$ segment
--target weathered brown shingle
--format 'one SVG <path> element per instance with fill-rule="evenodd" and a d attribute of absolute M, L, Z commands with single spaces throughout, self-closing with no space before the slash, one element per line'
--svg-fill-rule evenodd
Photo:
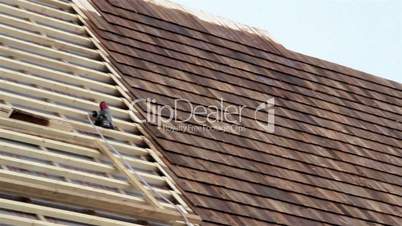
<path fill-rule="evenodd" d="M 146 126 L 153 135 L 185 195 L 203 220 L 203 225 L 245 225 L 249 226 L 274 225 L 399 225 L 402 220 L 402 144 L 401 127 L 402 85 L 394 82 L 288 50 L 279 44 L 261 35 L 204 21 L 186 12 L 139 0 L 111 0 L 107 1 L 93 0 L 94 5 L 101 14 L 103 22 L 94 22 L 94 31 L 108 51 L 114 64 L 123 76 L 123 80 L 136 98 L 155 98 L 160 105 L 173 105 L 176 98 L 185 98 L 195 105 L 217 105 L 222 97 L 226 105 L 244 105 L 241 124 L 246 129 L 241 132 L 225 132 L 217 130 L 167 132 L 150 123 Z M 275 98 L 275 133 L 269 133 L 259 126 L 254 119 L 254 111 L 260 104 L 271 97 Z M 178 117 L 183 118 L 190 113 L 189 106 L 181 103 L 178 107 Z M 260 112 L 255 116 L 262 121 L 266 120 L 266 113 Z M 147 110 L 144 105 L 140 105 L 144 115 Z M 185 125 L 199 125 L 193 120 Z M 231 122 L 221 122 L 223 126 Z"/>

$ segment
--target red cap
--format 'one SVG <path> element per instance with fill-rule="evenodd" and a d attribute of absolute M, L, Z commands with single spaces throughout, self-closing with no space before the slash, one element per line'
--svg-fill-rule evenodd
<path fill-rule="evenodd" d="M 106 102 L 104 101 L 102 101 L 99 105 L 99 106 L 101 110 L 108 109 L 108 106 Z"/>

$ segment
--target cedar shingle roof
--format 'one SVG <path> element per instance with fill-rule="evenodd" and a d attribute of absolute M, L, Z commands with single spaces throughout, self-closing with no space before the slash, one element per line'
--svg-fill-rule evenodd
<path fill-rule="evenodd" d="M 402 128 L 401 124 L 402 88 L 401 84 L 288 50 L 263 35 L 204 21 L 186 12 L 152 3 L 138 0 L 127 1 L 119 0 L 102 1 L 94 0 L 93 4 L 103 18 L 92 19 L 95 32 L 110 55 L 112 62 L 122 75 L 122 79 L 136 98 L 155 98 L 158 104 L 173 106 L 176 98 L 185 98 L 195 105 L 218 105 L 221 98 L 225 101 L 225 105 L 245 105 L 240 124 L 246 128 L 240 132 L 225 132 L 217 130 L 168 132 L 151 123 L 147 123 L 148 129 L 161 150 L 179 185 L 197 213 L 202 217 L 204 226 L 227 225 L 308 225 L 400 225 L 402 221 Z M 254 111 L 259 105 L 271 97 L 275 97 L 275 133 L 269 133 L 257 124 L 254 118 Z M 178 107 L 178 118 L 185 118 L 189 113 L 189 105 L 182 103 Z M 256 117 L 261 121 L 266 121 L 266 112 L 259 112 Z M 145 105 L 140 105 L 143 115 L 147 110 Z M 198 125 L 194 120 L 185 125 Z M 230 125 L 229 121 L 219 125 Z"/>

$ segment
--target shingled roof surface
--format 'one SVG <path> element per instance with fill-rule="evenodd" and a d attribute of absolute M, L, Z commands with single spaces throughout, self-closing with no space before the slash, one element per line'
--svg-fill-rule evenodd
<path fill-rule="evenodd" d="M 288 50 L 262 34 L 243 28 L 236 29 L 203 20 L 187 12 L 146 1 L 134 0 L 93 0 L 93 4 L 99 13 L 98 18 L 90 17 L 95 33 L 110 56 L 112 62 L 122 75 L 122 79 L 135 98 L 155 98 L 160 105 L 174 105 L 174 100 L 180 98 L 188 99 L 194 105 L 218 105 L 222 97 L 225 106 L 232 105 L 247 106 L 242 113 L 241 125 L 245 130 L 224 132 L 218 129 L 200 131 L 192 130 L 169 132 L 148 122 L 147 127 L 162 153 L 178 184 L 194 209 L 203 219 L 202 226 L 229 225 L 253 226 L 278 225 L 310 226 L 321 225 L 402 225 L 402 85 L 394 82 Z M 273 133 L 267 131 L 256 122 L 254 113 L 258 106 L 273 97 L 275 98 L 275 129 Z M 190 113 L 189 104 L 179 103 L 178 118 L 184 118 Z M 261 122 L 266 120 L 266 112 L 261 111 L 255 115 Z M 144 116 L 147 110 L 146 105 L 139 105 Z M 193 120 L 184 124 L 193 126 L 198 124 Z M 225 126 L 232 124 L 227 121 L 219 124 Z"/>

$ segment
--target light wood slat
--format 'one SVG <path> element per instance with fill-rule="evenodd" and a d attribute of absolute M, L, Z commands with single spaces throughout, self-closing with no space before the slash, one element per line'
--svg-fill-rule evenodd
<path fill-rule="evenodd" d="M 162 209 L 156 209 L 147 205 L 144 205 L 142 200 L 135 197 L 104 191 L 100 191 L 95 188 L 87 189 L 83 186 L 51 180 L 34 176 L 30 176 L 5 170 L 0 170 L 0 190 L 14 194 L 33 197 L 36 198 L 41 198 L 64 203 L 78 205 L 83 207 L 99 209 L 113 213 L 121 214 L 125 214 L 130 216 L 159 221 L 178 221 L 182 220 L 182 216 L 169 204 L 161 204 L 168 208 Z M 202 221 L 197 215 L 188 215 L 188 220 L 194 224 L 198 224 Z"/>
<path fill-rule="evenodd" d="M 7 139 L 35 145 L 42 146 L 47 148 L 59 150 L 65 152 L 94 158 L 103 159 L 98 149 L 92 149 L 76 145 L 39 137 L 17 132 L 12 131 L 3 129 L 0 128 L 0 137 Z M 124 156 L 124 160 L 125 159 L 133 164 L 137 167 L 146 170 L 153 170 L 156 168 L 156 164 L 152 163 L 142 160 Z M 8 146 L 8 148 L 12 147 L 13 148 L 17 148 L 12 146 Z M 87 166 L 90 167 L 90 165 Z"/>
<path fill-rule="evenodd" d="M 95 175 L 88 173 L 75 170 L 66 169 L 62 167 L 51 166 L 44 164 L 0 155 L 0 164 L 22 168 L 31 171 L 46 173 L 50 172 L 54 175 L 67 177 L 67 178 L 79 180 L 107 186 L 135 191 L 135 190 L 129 188 L 129 184 L 124 181 Z M 82 169 L 96 171 L 100 173 L 109 173 L 116 174 L 115 168 L 110 165 L 81 159 L 59 154 L 57 154 L 27 147 L 24 147 L 0 141 L 0 151 L 2 152 L 35 158 L 42 160 L 56 162 L 65 165 L 71 166 Z M 155 180 L 156 176 L 149 174 L 143 173 L 141 174 L 145 179 L 146 181 L 152 185 L 166 185 L 165 181 L 160 176 L 159 180 Z M 171 197 L 175 192 L 163 189 L 155 188 L 155 190 Z M 138 168 L 142 168 L 140 164 Z"/>
<path fill-rule="evenodd" d="M 5 129 L 0 128 L 0 137 L 8 139 L 36 145 L 61 151 L 78 155 L 81 155 L 89 157 L 97 158 L 100 154 L 98 150 L 85 147 L 67 143 L 54 140 L 26 134 Z"/>
<path fill-rule="evenodd" d="M 41 4 L 51 5 L 57 8 L 62 9 L 66 11 L 68 11 L 72 9 L 72 5 L 70 3 L 62 2 L 64 1 L 54 0 L 35 0 L 38 2 L 43 3 Z"/>
<path fill-rule="evenodd" d="M 104 62 L 99 61 L 80 56 L 65 52 L 60 51 L 52 48 L 46 47 L 28 42 L 24 41 L 18 40 L 14 38 L 3 35 L 0 35 L 0 43 L 6 46 L 11 47 L 17 47 L 17 49 L 26 49 L 37 54 L 43 55 L 52 58 L 63 60 L 76 65 L 79 65 L 83 67 L 88 68 L 87 71 L 90 69 L 101 70 L 106 70 L 106 66 L 105 66 Z M 83 70 L 85 69 L 80 69 Z"/>
<path fill-rule="evenodd" d="M 13 16 L 18 18 L 29 19 L 40 23 L 49 26 L 58 28 L 62 30 L 77 34 L 86 34 L 85 30 L 82 26 L 66 22 L 62 20 L 56 19 L 21 9 L 1 3 L 0 4 L 0 13 L 2 13 Z"/>
<path fill-rule="evenodd" d="M 89 38 L 85 37 L 75 34 L 67 32 L 35 23 L 30 22 L 22 19 L 6 15 L 0 13 L 0 23 L 6 24 L 21 29 L 37 33 L 41 33 L 46 35 L 50 37 L 54 37 L 60 40 L 88 47 L 92 47 L 93 45 L 92 41 Z"/>
<path fill-rule="evenodd" d="M 99 172 L 100 173 L 114 173 L 114 168 L 106 164 L 93 162 L 79 159 L 63 155 L 51 153 L 51 152 L 38 151 L 34 149 L 5 143 L 0 140 L 0 145 L 1 151 L 13 154 L 13 153 L 49 161 L 55 161 L 67 165 L 75 166 L 75 167 Z M 44 169 L 38 172 L 46 173 L 47 172 L 52 172 L 60 176 L 64 176 L 68 177 L 72 179 L 80 179 L 81 176 L 88 176 L 92 179 L 92 174 L 80 173 L 76 176 L 72 177 L 66 174 L 60 173 L 60 171 L 68 171 L 70 170 L 58 169 L 49 169 L 54 166 L 49 166 L 38 163 L 32 162 L 32 166 L 29 166 L 30 162 L 28 161 L 19 163 L 19 167 L 25 164 L 25 169 L 30 170 L 35 170 Z M 162 186 L 166 185 L 166 181 L 164 177 L 154 175 L 142 172 L 136 172 L 140 175 L 149 183 L 152 185 Z M 105 184 L 104 185 L 117 187 L 120 188 L 125 188 L 122 183 L 118 184 L 119 180 L 111 181 L 109 185 Z M 137 161 L 138 165 L 135 166 L 143 170 L 144 162 Z M 97 177 L 89 182 L 97 183 L 97 179 L 95 179 L 100 176 L 93 176 Z M 0 161 L 7 165 L 4 161 L 0 155 Z M 119 159 L 117 156 L 113 155 L 115 159 Z M 99 177 L 102 179 L 99 179 L 101 182 L 103 177 Z M 37 166 L 35 169 L 35 163 Z M 14 164 L 13 166 L 18 166 Z"/>
<path fill-rule="evenodd" d="M 110 164 L 100 163 L 70 156 L 51 152 L 52 151 L 44 151 L 37 149 L 29 147 L 22 146 L 0 141 L 0 151 L 12 154 L 16 154 L 48 161 L 51 161 L 59 163 L 88 170 L 98 171 L 104 173 L 113 173 L 114 169 Z M 155 164 L 142 160 L 132 158 L 128 157 L 122 157 L 127 161 L 134 165 L 137 168 L 145 170 L 155 170 L 156 168 Z M 94 154 L 86 155 L 81 153 L 77 153 L 74 151 L 70 151 L 74 154 L 106 159 L 98 153 L 94 156 Z M 3 135 L 0 131 L 0 138 Z M 146 174 L 143 176 L 148 177 Z"/>
<path fill-rule="evenodd" d="M 42 87 L 68 94 L 75 97 L 80 98 L 85 98 L 96 101 L 98 103 L 102 101 L 106 101 L 110 106 L 125 106 L 123 103 L 122 98 L 117 97 L 86 89 L 50 80 L 18 72 L 11 70 L 0 68 L 0 78 L 5 78 L 15 80 L 19 82 L 22 82 L 35 85 L 39 87 Z"/>
<path fill-rule="evenodd" d="M 103 93 L 112 95 L 117 94 L 117 90 L 115 86 L 84 78 L 76 76 L 46 68 L 42 66 L 38 66 L 33 64 L 20 61 L 21 60 L 25 60 L 26 58 L 18 53 L 14 54 L 6 51 L 2 53 L 17 58 L 17 60 L 12 59 L 2 56 L 0 52 L 0 65 L 6 66 L 15 70 L 25 71 L 31 74 L 37 74 L 43 77 L 49 78 L 49 79 L 75 85 L 81 87 L 87 87 L 94 90 L 99 91 Z M 0 51 L 4 50 L 0 45 Z"/>
<path fill-rule="evenodd" d="M 136 173 L 143 177 L 144 177 L 147 182 L 152 185 L 161 186 L 167 186 L 166 179 L 164 176 L 158 176 L 150 174 L 149 174 L 142 172 L 138 172 Z M 133 174 L 134 176 L 134 172 L 130 174 Z M 116 156 L 114 157 L 118 159 Z M 130 170 L 129 172 L 131 172 Z"/>
<path fill-rule="evenodd" d="M 84 182 L 88 182 L 102 186 L 106 186 L 115 188 L 128 189 L 129 184 L 124 181 L 116 179 L 105 177 L 107 176 L 100 176 L 93 174 L 64 168 L 45 164 L 27 160 L 24 160 L 12 157 L 4 156 L 0 155 L 0 164 L 8 166 L 16 167 L 30 171 L 42 173 L 47 173 L 56 176 L 65 177 L 70 179 L 77 180 Z"/>
<path fill-rule="evenodd" d="M 83 172 L 76 170 L 67 169 L 62 167 L 53 166 L 35 162 L 6 156 L 0 156 L 0 164 L 8 166 L 11 166 L 42 173 L 49 173 L 56 176 L 60 176 L 65 177 L 70 179 L 79 180 L 84 182 L 88 182 L 100 185 L 129 190 L 136 191 L 129 188 L 129 183 L 118 179 L 110 178 L 96 175 L 89 173 Z M 165 181 L 160 177 L 143 173 L 139 174 L 144 177 L 145 180 L 153 186 L 156 185 L 166 185 Z M 114 168 L 108 165 L 100 164 L 103 167 L 101 168 L 103 172 L 113 173 Z M 172 195 L 173 191 L 165 190 L 166 189 L 153 188 L 157 191 L 170 196 Z M 92 163 L 92 167 L 87 168 L 90 170 L 95 170 Z M 25 152 L 12 153 L 15 154 L 25 154 Z M 66 162 L 60 162 L 65 165 L 70 165 Z M 64 160 L 70 160 L 71 163 L 71 158 L 69 159 L 64 158 Z M 86 168 L 81 166 L 75 166 L 81 168 Z M 150 190 L 150 188 L 145 188 L 146 190 Z M 12 150 L 18 150 L 17 148 Z M 98 164 L 98 170 L 100 166 Z M 3 149 L 0 151 L 4 151 Z"/>
<path fill-rule="evenodd" d="M 43 173 L 48 173 L 52 175 L 64 177 L 75 180 L 92 183 L 97 185 L 129 190 L 135 192 L 139 192 L 134 188 L 138 188 L 135 185 L 133 190 L 127 181 L 97 175 L 77 170 L 74 170 L 56 166 L 48 165 L 28 160 L 19 159 L 14 157 L 4 156 L 0 155 L 0 163 L 1 165 L 17 167 L 25 170 Z M 157 176 L 141 173 L 145 180 L 153 186 L 156 185 L 164 185 L 165 181 L 161 178 L 158 180 L 155 179 Z M 168 194 L 170 197 L 174 191 L 165 190 L 165 189 L 153 188 L 164 195 Z M 114 172 L 114 168 L 108 165 L 103 165 L 103 167 L 108 167 L 107 169 L 103 168 L 103 171 L 110 173 Z M 25 152 L 18 152 L 25 156 Z M 63 161 L 62 164 L 69 165 Z M 76 166 L 79 168 L 83 168 L 82 166 Z M 146 190 L 150 190 L 150 188 L 145 188 Z M 2 148 L 0 151 L 4 151 Z M 12 150 L 18 150 L 17 148 Z"/>
<path fill-rule="evenodd" d="M 42 15 L 63 20 L 69 22 L 75 22 L 79 21 L 77 15 L 61 10 L 56 9 L 46 6 L 35 3 L 30 1 L 22 0 L 0 0 L 0 2 L 5 3 L 25 9 L 29 10 Z"/>
<path fill-rule="evenodd" d="M 36 204 L 25 203 L 11 200 L 3 199 L 0 198 L 0 206 L 5 209 L 31 214 L 35 214 L 45 216 L 49 216 L 53 218 L 82 223 L 85 224 L 91 224 L 102 226 L 142 226 L 137 224 L 124 222 L 111 219 L 84 214 L 70 211 L 64 210 L 43 206 Z"/>
<path fill-rule="evenodd" d="M 109 165 L 92 161 L 86 160 L 65 155 L 42 150 L 29 147 L 22 146 L 1 141 L 0 142 L 0 151 L 11 154 L 15 154 L 43 160 L 55 162 L 87 170 L 102 172 L 107 172 L 109 173 L 114 171 L 113 167 Z M 79 154 L 78 152 L 74 154 Z M 1 138 L 1 133 L 0 136 Z"/>
<path fill-rule="evenodd" d="M 0 51 L 1 55 L 6 56 L 11 56 L 17 59 L 22 60 L 41 65 L 46 67 L 55 68 L 61 70 L 78 74 L 81 76 L 91 79 L 95 79 L 99 81 L 106 82 L 111 82 L 110 76 L 108 74 L 87 68 L 72 64 L 40 56 L 34 54 L 19 50 L 4 46 L 0 46 Z"/>
<path fill-rule="evenodd" d="M 58 113 L 83 120 L 87 122 L 87 118 L 88 112 L 68 107 L 66 107 L 55 104 L 29 98 L 26 98 L 22 96 L 2 91 L 0 91 L 0 98 L 14 104 L 16 104 L 24 106 L 41 111 L 45 111 Z M 121 120 L 115 118 L 113 122 L 117 127 L 124 128 L 131 131 L 137 131 L 137 125 L 133 123 Z"/>
<path fill-rule="evenodd" d="M 89 182 L 101 185 L 133 191 L 136 191 L 129 188 L 129 184 L 124 180 L 109 178 L 75 170 L 67 169 L 66 168 L 48 165 L 27 160 L 18 159 L 13 157 L 3 156 L 0 153 L 0 164 L 17 167 L 31 171 L 41 172 L 42 173 L 50 173 L 53 175 L 65 177 L 72 179 Z M 96 171 L 100 173 L 118 173 L 111 165 L 81 159 L 59 154 L 51 153 L 52 152 L 39 151 L 32 148 L 24 147 L 12 144 L 10 144 L 0 141 L 0 151 L 2 152 L 35 158 L 47 161 L 51 161 L 87 170 Z M 141 173 L 145 180 L 152 185 L 156 185 L 160 186 L 166 184 L 163 178 L 149 174 Z M 154 189 L 166 195 L 170 196 L 175 192 L 163 189 L 155 188 Z"/>
<path fill-rule="evenodd" d="M 124 156 L 123 158 L 128 162 L 135 168 L 136 168 L 148 171 L 153 171 L 158 170 L 158 166 L 157 163 L 147 161 L 130 157 L 128 156 Z M 115 155 L 116 158 L 121 158 L 117 155 Z M 102 159 L 106 160 L 106 158 L 101 158 L 103 157 L 99 158 Z M 149 152 L 149 149 L 148 150 Z"/>
<path fill-rule="evenodd" d="M 48 127 L 44 126 L 40 126 L 35 124 L 7 118 L 0 118 L 0 127 L 4 129 L 9 129 L 13 131 L 19 132 L 23 132 L 31 135 L 35 135 L 40 137 L 49 138 L 70 143 L 75 144 L 81 145 L 86 147 L 97 148 L 95 141 L 100 139 L 82 134 L 77 134 L 75 133 L 62 131 Z M 113 141 L 109 141 L 109 143 L 122 153 L 130 155 L 144 155 L 148 154 L 148 150 L 125 144 L 119 143 Z"/>
<path fill-rule="evenodd" d="M 2 117 L 4 117 L 8 118 L 11 114 L 13 110 L 11 106 L 5 105 L 0 105 L 0 116 Z"/>
<path fill-rule="evenodd" d="M 4 34 L 8 36 L 12 36 L 12 37 L 30 41 L 30 42 L 46 46 L 52 46 L 60 50 L 66 51 L 70 51 L 92 59 L 96 59 L 100 57 L 98 51 L 78 45 L 59 40 L 42 35 L 37 34 L 27 31 L 13 27 L 8 25 L 0 24 L 0 34 Z"/>
<path fill-rule="evenodd" d="M 70 182 L 59 181 L 39 176 L 30 175 L 23 173 L 0 169 L 0 184 L 8 179 L 14 181 L 16 186 L 21 183 L 29 183 L 34 187 L 33 185 L 46 186 L 48 189 L 48 191 L 58 192 L 62 193 L 77 192 L 82 196 L 92 196 L 96 195 L 98 198 L 111 199 L 115 201 L 129 202 L 138 203 L 145 203 L 142 197 L 131 196 L 93 187 L 89 187 L 84 185 L 70 183 Z M 28 193 L 28 197 L 34 197 L 36 194 Z M 2 190 L 1 186 L 0 190 Z"/>
<path fill-rule="evenodd" d="M 57 102 L 84 109 L 89 112 L 93 110 L 98 110 L 98 105 L 97 103 L 84 100 L 50 91 L 40 89 L 25 85 L 12 82 L 5 80 L 0 79 L 0 88 L 14 92 L 21 93 L 21 94 L 28 93 L 32 96 L 48 99 Z M 128 116 L 128 111 L 113 107 L 109 107 L 114 117 L 117 117 L 125 119 L 130 119 L 129 114 Z M 1 74 L 0 77 L 1 79 Z"/>
<path fill-rule="evenodd" d="M 61 224 L 57 224 L 43 221 L 39 220 L 31 219 L 13 215 L 9 215 L 0 213 L 0 224 L 6 224 L 20 226 L 64 226 Z"/>
<path fill-rule="evenodd" d="M 143 195 L 144 193 L 144 198 L 148 203 L 154 207 L 158 208 L 162 208 L 162 207 L 159 203 L 151 193 L 151 192 L 146 189 L 137 176 L 129 172 L 121 161 L 115 157 L 109 149 L 106 144 L 103 143 L 98 141 L 96 144 L 102 153 L 103 153 L 111 159 L 113 163 L 114 167 L 127 177 L 128 180 L 130 184 L 139 190 Z"/>
<path fill-rule="evenodd" d="M 36 150 L 31 148 L 18 146 L 17 145 L 9 144 L 0 141 L 0 147 L 2 151 L 10 153 L 20 154 L 26 156 L 37 158 L 50 161 L 57 160 L 57 162 L 67 165 L 69 165 L 80 168 L 85 169 L 96 171 L 103 173 L 113 173 L 113 169 L 109 165 L 83 160 L 78 159 L 79 161 L 75 158 L 70 157 Z M 167 184 L 165 177 L 158 176 L 142 172 L 136 172 L 145 178 L 147 182 L 153 185 L 162 186 L 166 186 Z M 134 167 L 145 170 L 150 168 L 150 164 L 145 164 L 147 161 L 138 160 L 131 158 L 124 158 L 129 162 L 136 165 Z M 116 155 L 115 158 L 119 158 Z M 71 162 L 73 164 L 68 164 Z M 98 158 L 101 156 L 97 156 Z"/>
<path fill-rule="evenodd" d="M 84 132 L 89 133 L 96 135 L 99 135 L 93 129 L 91 125 L 87 123 L 78 122 L 73 120 L 68 119 L 64 119 L 64 118 L 38 112 L 27 109 L 23 109 L 19 108 L 25 112 L 30 113 L 33 115 L 35 115 L 50 119 L 50 124 L 52 123 L 52 119 L 57 126 L 56 127 L 51 125 L 49 125 L 49 127 L 60 129 L 60 124 L 65 122 L 66 126 L 67 126 L 72 128 L 80 132 Z M 122 132 L 117 130 L 106 129 L 101 127 L 97 128 L 101 131 L 104 136 L 109 138 L 113 138 L 120 141 L 125 141 L 137 143 L 141 144 L 143 140 L 143 137 L 135 134 Z M 64 129 L 67 130 L 67 127 Z"/>

